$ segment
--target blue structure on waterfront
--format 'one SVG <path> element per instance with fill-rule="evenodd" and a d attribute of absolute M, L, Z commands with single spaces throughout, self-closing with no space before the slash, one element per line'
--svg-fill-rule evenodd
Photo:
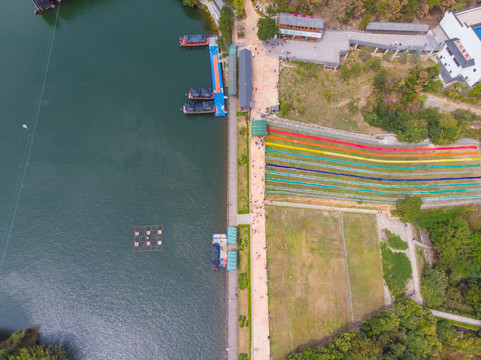
<path fill-rule="evenodd" d="M 209 50 L 211 66 L 212 79 L 214 95 L 214 102 L 216 110 L 214 115 L 217 117 L 226 116 L 227 112 L 225 108 L 224 93 L 222 77 L 221 65 L 219 61 L 219 53 L 218 46 L 216 41 L 218 37 L 210 37 L 209 40 Z"/>

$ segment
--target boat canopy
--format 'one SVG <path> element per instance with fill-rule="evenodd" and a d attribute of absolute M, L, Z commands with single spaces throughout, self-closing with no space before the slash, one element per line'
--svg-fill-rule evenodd
<path fill-rule="evenodd" d="M 184 35 L 184 41 L 187 43 L 192 43 L 205 42 L 206 38 L 205 39 L 205 35 Z"/>

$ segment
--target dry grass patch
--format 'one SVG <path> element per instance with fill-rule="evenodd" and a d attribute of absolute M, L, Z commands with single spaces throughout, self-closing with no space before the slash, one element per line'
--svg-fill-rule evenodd
<path fill-rule="evenodd" d="M 347 60 L 342 62 L 342 66 L 347 66 L 351 71 L 349 80 L 344 81 L 339 70 L 326 69 L 321 65 L 306 63 L 301 65 L 293 62 L 283 63 L 279 81 L 279 100 L 290 102 L 291 110 L 284 114 L 285 118 L 353 132 L 368 134 L 375 134 L 386 133 L 381 129 L 369 126 L 363 119 L 360 109 L 365 106 L 372 91 L 373 79 L 376 73 L 375 66 L 370 67 L 375 70 L 362 70 L 359 74 L 351 69 L 360 65 L 364 67 L 365 61 L 360 59 L 361 51 L 357 50 L 350 53 Z M 406 74 L 413 64 L 407 62 L 403 64 L 397 61 L 391 62 L 383 59 L 380 66 L 391 69 L 400 74 Z M 372 57 L 370 61 L 376 58 Z"/>
<path fill-rule="evenodd" d="M 351 297 L 354 321 L 357 322 L 361 321 L 373 313 L 384 307 L 384 296 L 382 270 L 377 227 L 377 220 L 375 215 L 365 214 L 343 213 L 344 234 L 345 238 L 349 277 L 350 281 Z"/>
<path fill-rule="evenodd" d="M 314 344 L 349 323 L 349 309 L 343 250 L 338 214 L 313 210 L 267 206 L 268 219 L 266 225 L 267 247 L 267 255 L 269 267 L 269 310 L 271 314 L 270 330 L 271 338 L 271 356 L 275 359 L 281 359 L 294 350 L 302 346 Z"/>

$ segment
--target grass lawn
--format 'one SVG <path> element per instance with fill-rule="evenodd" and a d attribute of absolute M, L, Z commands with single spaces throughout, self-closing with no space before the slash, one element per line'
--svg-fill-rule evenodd
<path fill-rule="evenodd" d="M 384 296 L 382 272 L 381 261 L 377 231 L 377 220 L 375 215 L 367 214 L 343 213 L 344 234 L 346 247 L 353 313 L 354 322 L 359 322 L 374 312 L 380 310 L 384 305 Z"/>
<path fill-rule="evenodd" d="M 249 292 L 247 288 L 241 291 L 238 286 L 238 308 L 239 316 L 245 317 L 246 321 L 239 321 L 239 339 L 238 348 L 239 354 L 244 353 L 249 355 L 249 326 L 245 325 L 249 322 L 249 313 L 248 309 L 249 297 Z M 242 226 L 238 228 L 238 240 L 239 250 L 238 255 L 239 257 L 238 272 L 240 274 L 245 272 L 249 278 L 249 246 L 250 226 Z M 242 323 L 244 326 L 240 327 Z M 249 283 L 250 285 L 250 278 Z"/>
<path fill-rule="evenodd" d="M 248 213 L 249 210 L 248 205 L 249 194 L 248 187 L 248 143 L 247 122 L 245 116 L 238 116 L 237 125 L 238 154 L 238 193 L 239 191 L 238 200 L 238 212 L 243 213 Z"/>
<path fill-rule="evenodd" d="M 267 206 L 267 215 L 266 232 L 268 249 L 267 254 L 269 269 L 269 310 L 271 314 L 270 330 L 271 340 L 271 356 L 275 359 L 283 359 L 291 352 L 302 346 L 315 344 L 321 339 L 332 334 L 349 323 L 350 317 L 342 240 L 340 233 L 339 215 L 335 213 L 303 209 Z"/>

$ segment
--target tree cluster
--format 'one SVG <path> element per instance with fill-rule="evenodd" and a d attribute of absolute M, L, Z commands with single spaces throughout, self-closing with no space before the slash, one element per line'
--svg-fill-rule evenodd
<path fill-rule="evenodd" d="M 219 22 L 219 29 L 221 34 L 218 39 L 218 44 L 222 52 L 227 52 L 229 46 L 232 42 L 232 31 L 234 23 L 234 14 L 232 10 L 229 6 L 223 6 L 220 13 Z"/>
<path fill-rule="evenodd" d="M 366 24 L 372 16 L 380 20 L 389 21 L 411 21 L 415 19 L 422 19 L 431 14 L 439 14 L 449 9 L 458 10 L 468 6 L 468 0 L 341 0 L 333 4 L 327 0 L 301 0 L 294 2 L 287 0 L 275 0 L 267 9 L 268 14 L 272 15 L 279 12 L 294 12 L 310 14 L 322 14 L 326 12 L 326 9 L 335 5 L 338 10 L 332 19 L 325 19 L 331 23 L 335 20 L 342 24 L 348 24 L 362 18 L 361 24 Z"/>
<path fill-rule="evenodd" d="M 481 338 L 478 334 L 467 331 L 461 333 L 445 320 L 437 320 L 430 311 L 408 298 L 403 298 L 393 306 L 392 310 L 381 311 L 370 319 L 363 322 L 359 330 L 345 331 L 336 335 L 330 343 L 320 347 L 309 348 L 300 353 L 290 356 L 288 360 L 331 360 L 354 359 L 382 359 L 386 360 L 405 359 L 431 359 L 454 354 L 464 356 L 481 355 Z"/>
<path fill-rule="evenodd" d="M 66 360 L 65 352 L 61 346 L 52 347 L 44 345 L 38 345 L 40 338 L 40 334 L 35 329 L 29 329 L 25 330 L 19 330 L 13 333 L 9 338 L 2 342 L 0 342 L 0 360 Z"/>
<path fill-rule="evenodd" d="M 407 142 L 421 142 L 428 136 L 434 144 L 447 144 L 455 142 L 463 136 L 469 136 L 473 135 L 468 123 L 474 119 L 467 111 L 457 110 L 451 113 L 442 113 L 435 109 L 423 109 L 423 103 L 422 92 L 437 92 L 442 85 L 438 78 L 440 65 L 436 64 L 426 69 L 420 66 L 416 66 L 411 69 L 409 75 L 405 78 L 399 75 L 393 70 L 389 71 L 385 69 L 379 70 L 373 80 L 374 92 L 373 96 L 374 100 L 373 104 L 363 109 L 365 121 L 369 124 L 397 134 L 399 140 Z"/>
<path fill-rule="evenodd" d="M 481 318 L 481 215 L 478 208 L 461 208 L 450 210 L 437 210 L 423 211 L 418 221 L 420 225 L 427 228 L 437 253 L 437 263 L 434 269 L 426 267 L 423 272 L 421 280 L 422 292 L 427 305 L 440 310 L 446 310 Z"/>

